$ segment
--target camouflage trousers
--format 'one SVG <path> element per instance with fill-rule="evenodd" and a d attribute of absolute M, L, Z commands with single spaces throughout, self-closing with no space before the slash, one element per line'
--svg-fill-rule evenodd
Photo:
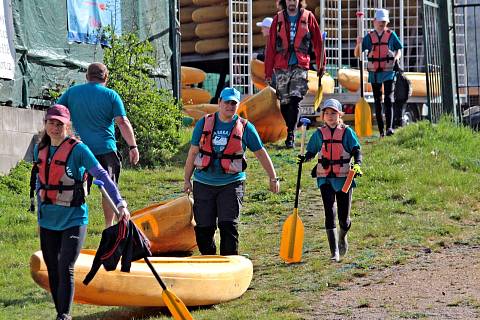
<path fill-rule="evenodd" d="M 287 70 L 275 69 L 276 85 L 276 93 L 279 100 L 281 104 L 288 104 L 290 101 L 290 97 L 296 97 L 303 98 L 307 92 L 308 88 L 308 70 L 302 68 L 296 65 L 292 65 L 294 66 L 289 66 Z"/>

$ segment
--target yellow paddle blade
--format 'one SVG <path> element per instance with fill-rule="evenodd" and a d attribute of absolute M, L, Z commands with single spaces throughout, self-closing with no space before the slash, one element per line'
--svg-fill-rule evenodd
<path fill-rule="evenodd" d="M 194 319 L 183 302 L 172 292 L 167 289 L 165 289 L 162 293 L 162 298 L 170 312 L 175 320 L 192 320 Z"/>
<path fill-rule="evenodd" d="M 304 232 L 304 228 L 303 223 L 300 218 L 298 214 L 298 209 L 294 208 L 294 213 L 289 216 L 286 220 L 283 226 L 281 239 L 280 246 L 280 255 L 281 259 L 288 263 L 297 263 L 301 261 L 303 248 Z"/>
<path fill-rule="evenodd" d="M 358 137 L 367 137 L 372 135 L 372 118 L 370 105 L 368 103 L 362 96 L 358 101 L 355 106 L 355 131 Z"/>
<path fill-rule="evenodd" d="M 319 109 L 321 101 L 322 101 L 323 97 L 323 86 L 319 86 L 315 96 L 314 103 L 314 110 L 317 111 Z"/>

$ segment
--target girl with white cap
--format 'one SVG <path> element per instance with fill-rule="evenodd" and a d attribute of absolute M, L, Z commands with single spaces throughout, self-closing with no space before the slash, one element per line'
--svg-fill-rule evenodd
<path fill-rule="evenodd" d="M 362 175 L 361 167 L 362 157 L 359 141 L 354 131 L 348 126 L 344 124 L 341 118 L 343 115 L 341 103 L 335 99 L 327 99 L 321 109 L 321 117 L 325 124 L 317 129 L 308 142 L 306 155 L 297 157 L 299 161 L 307 161 L 313 158 L 318 154 L 318 163 L 312 171 L 312 176 L 317 178 L 317 185 L 321 192 L 325 214 L 325 227 L 331 254 L 331 260 L 338 262 L 341 256 L 346 254 L 348 249 L 347 234 L 351 226 L 350 213 L 352 197 L 352 189 L 355 185 L 354 181 L 346 193 L 342 191 L 351 165 L 351 157 L 354 161 L 353 169 L 358 176 Z M 339 228 L 337 233 L 335 220 L 338 211 Z M 335 209 L 335 200 L 337 205 Z"/>
<path fill-rule="evenodd" d="M 374 29 L 362 38 L 358 36 L 354 54 L 358 58 L 360 55 L 361 51 L 368 51 L 368 63 L 367 68 L 369 72 L 368 82 L 371 83 L 373 92 L 376 118 L 381 138 L 385 135 L 385 126 L 383 121 L 381 100 L 382 98 L 382 84 L 383 88 L 386 124 L 386 135 L 393 135 L 393 101 L 394 79 L 395 74 L 394 67 L 398 62 L 401 56 L 401 50 L 403 46 L 395 32 L 386 27 L 389 22 L 389 14 L 388 10 L 382 9 L 376 9 L 375 17 L 373 23 Z"/>

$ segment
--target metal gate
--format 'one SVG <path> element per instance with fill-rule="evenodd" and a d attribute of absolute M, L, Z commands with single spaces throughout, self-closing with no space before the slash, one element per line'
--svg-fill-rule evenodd
<path fill-rule="evenodd" d="M 423 21 L 424 31 L 425 61 L 426 82 L 428 110 L 428 117 L 431 122 L 434 123 L 438 122 L 443 112 L 442 95 L 442 58 L 440 45 L 442 40 L 439 23 L 439 6 L 437 2 L 438 0 L 429 1 L 423 0 Z"/>
<path fill-rule="evenodd" d="M 456 71 L 456 94 L 457 102 L 463 112 L 463 118 L 464 122 L 473 126 L 478 126 L 480 115 L 480 101 L 479 97 L 480 89 L 480 35 L 477 33 L 480 32 L 480 1 L 474 4 L 466 0 L 458 0 L 453 3 L 453 16 L 454 26 L 453 30 L 454 36 L 454 55 Z"/>

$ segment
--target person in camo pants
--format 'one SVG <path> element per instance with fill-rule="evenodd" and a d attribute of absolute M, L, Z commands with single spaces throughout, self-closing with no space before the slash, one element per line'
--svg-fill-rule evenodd
<path fill-rule="evenodd" d="M 266 81 L 271 85 L 273 74 L 276 78 L 276 92 L 281 105 L 281 111 L 287 127 L 287 137 L 285 144 L 287 148 L 294 148 L 294 134 L 299 114 L 299 104 L 308 90 L 307 82 L 308 70 L 310 66 L 310 52 L 312 47 L 316 57 L 317 71 L 319 78 L 323 75 L 325 68 L 325 55 L 322 38 L 318 24 L 313 13 L 305 9 L 305 0 L 279 0 L 279 6 L 283 9 L 274 16 L 266 48 L 265 69 Z"/>

